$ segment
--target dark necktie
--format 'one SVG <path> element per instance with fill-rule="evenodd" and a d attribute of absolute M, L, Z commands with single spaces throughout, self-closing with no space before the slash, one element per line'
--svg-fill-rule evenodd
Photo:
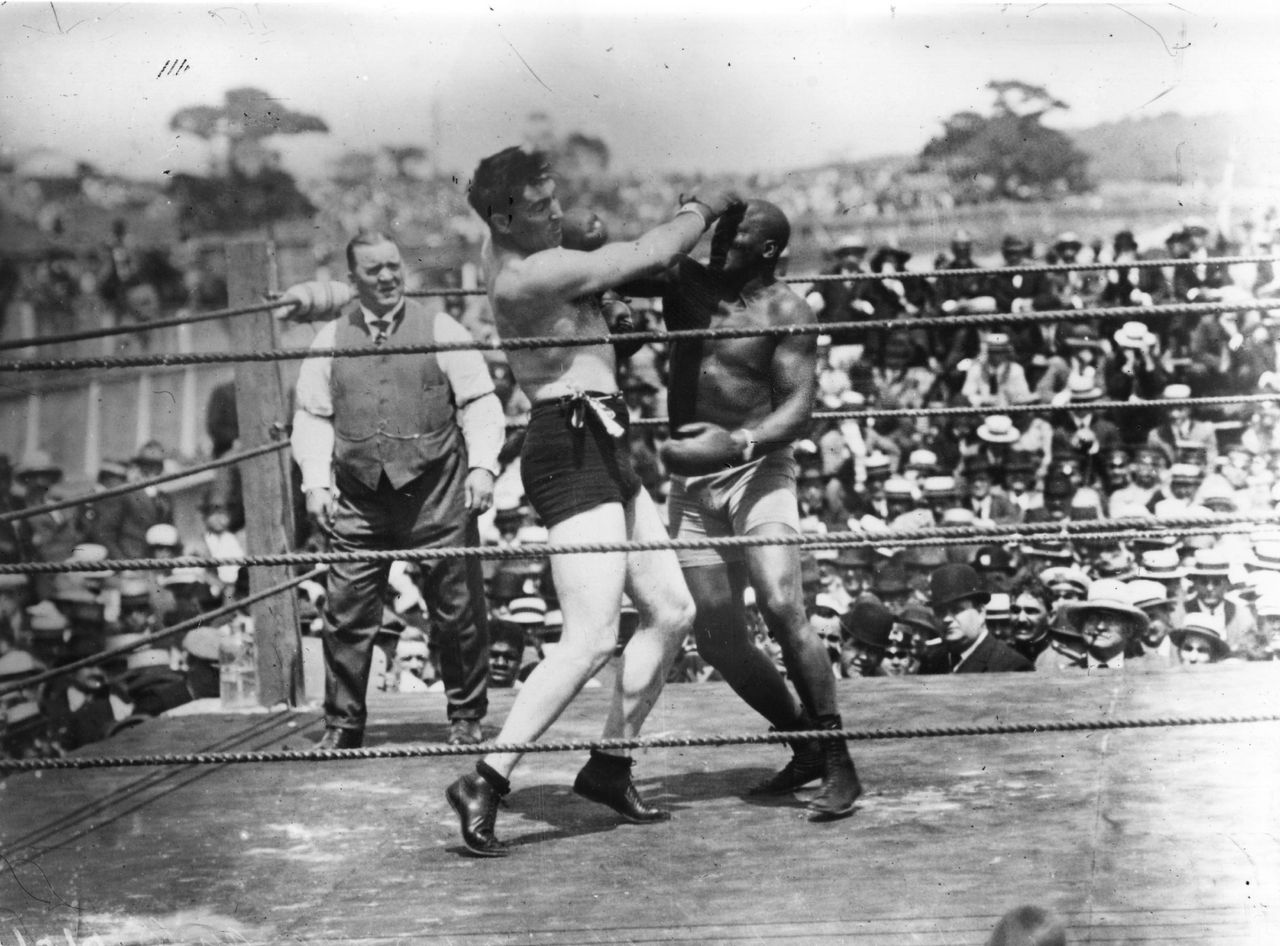
<path fill-rule="evenodd" d="M 386 339 L 389 333 L 391 322 L 385 319 L 376 319 L 369 324 L 373 335 L 373 340 L 375 345 L 381 345 Z"/>

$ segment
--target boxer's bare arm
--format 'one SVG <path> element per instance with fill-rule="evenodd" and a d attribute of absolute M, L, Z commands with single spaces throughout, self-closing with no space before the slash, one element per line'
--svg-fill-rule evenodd
<path fill-rule="evenodd" d="M 775 349 L 769 371 L 773 389 L 775 406 L 772 412 L 752 427 L 756 442 L 767 444 L 789 443 L 803 436 L 810 426 L 816 394 L 816 335 L 782 336 Z M 776 308 L 773 324 L 809 324 L 815 321 L 812 311 L 806 302 L 787 290 Z"/>
<path fill-rule="evenodd" d="M 628 281 L 655 274 L 672 265 L 678 256 L 691 250 L 698 242 L 704 230 L 704 219 L 695 213 L 680 213 L 672 220 L 648 231 L 635 242 L 609 244 L 591 252 L 554 248 L 537 253 L 504 266 L 502 277 L 495 286 L 495 295 L 502 302 L 516 305 L 533 304 L 539 306 L 564 302 L 586 295 L 598 293 Z"/>

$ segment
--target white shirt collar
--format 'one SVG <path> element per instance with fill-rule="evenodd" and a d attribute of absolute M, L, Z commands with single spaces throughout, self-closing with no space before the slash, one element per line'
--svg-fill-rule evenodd
<path fill-rule="evenodd" d="M 367 327 L 371 334 L 373 330 L 372 326 L 374 322 L 380 320 L 392 323 L 400 316 L 404 309 L 406 301 L 402 298 L 395 308 L 390 312 L 383 316 L 376 315 L 361 304 L 360 308 Z"/>
<path fill-rule="evenodd" d="M 960 656 L 952 672 L 956 672 L 983 641 L 987 637 L 989 633 L 985 626 L 977 638 Z"/>

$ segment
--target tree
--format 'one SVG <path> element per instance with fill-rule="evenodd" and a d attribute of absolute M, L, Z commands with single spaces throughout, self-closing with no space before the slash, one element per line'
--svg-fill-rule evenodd
<path fill-rule="evenodd" d="M 1076 147 L 1068 135 L 1043 125 L 1042 118 L 1049 112 L 1070 107 L 1051 95 L 1045 88 L 1015 80 L 992 80 L 986 87 L 994 94 L 993 113 L 987 116 L 971 111 L 956 113 L 944 121 L 942 134 L 931 139 L 920 153 L 920 163 L 926 170 L 946 172 L 960 200 L 977 201 L 1001 198 L 1038 199 L 1065 192 L 1078 193 L 1092 189 L 1088 173 L 1088 155 Z"/>
<path fill-rule="evenodd" d="M 265 144 L 272 135 L 329 131 L 326 123 L 317 116 L 289 109 L 260 88 L 244 87 L 226 91 L 222 106 L 196 105 L 179 110 L 170 120 L 170 128 L 207 140 L 216 148 L 210 176 L 204 177 L 180 173 L 172 176 L 168 190 L 178 208 L 179 219 L 194 232 L 231 232 L 253 228 L 281 219 L 312 214 L 315 208 L 299 190 L 293 176 L 279 167 L 276 153 Z"/>
<path fill-rule="evenodd" d="M 320 117 L 288 108 L 264 91 L 253 87 L 242 87 L 226 91 L 222 106 L 197 105 L 184 108 L 172 115 L 169 129 L 193 135 L 213 144 L 224 143 L 226 150 L 225 166 L 215 154 L 214 174 L 224 174 L 241 165 L 240 152 L 262 144 L 263 139 L 276 134 L 296 134 L 310 132 L 328 132 L 327 124 Z"/>

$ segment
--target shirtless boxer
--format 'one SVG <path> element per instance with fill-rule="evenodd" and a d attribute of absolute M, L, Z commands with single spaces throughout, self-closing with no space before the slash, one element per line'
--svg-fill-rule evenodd
<path fill-rule="evenodd" d="M 499 332 L 504 337 L 553 335 L 568 338 L 609 331 L 600 310 L 599 293 L 622 282 L 658 273 L 690 250 L 733 200 L 731 195 L 684 203 L 673 218 L 632 242 L 609 244 L 589 252 L 562 249 L 562 213 L 546 156 L 511 147 L 479 162 L 468 199 L 491 230 L 483 255 L 489 296 Z M 602 345 L 508 351 L 512 372 L 533 406 L 521 459 L 525 493 L 547 527 L 551 544 L 666 540 L 665 528 L 631 466 L 627 445 L 628 413 L 616 383 L 614 347 Z M 560 643 L 526 680 L 496 741 L 531 742 L 544 733 L 614 652 L 624 587 L 640 613 L 640 626 L 624 649 L 603 737 L 634 737 L 657 699 L 671 661 L 692 623 L 694 607 L 673 551 L 556 555 L 550 561 L 564 622 Z M 509 848 L 494 835 L 498 800 L 509 791 L 509 776 L 521 756 L 513 753 L 491 753 L 447 788 L 446 797 L 459 816 L 464 845 L 478 856 L 505 856 Z M 573 785 L 578 794 L 609 806 L 633 824 L 667 820 L 669 812 L 649 806 L 639 797 L 631 778 L 632 759 L 621 753 L 594 751 Z"/>
<path fill-rule="evenodd" d="M 672 347 L 668 412 L 673 435 L 662 455 L 673 477 L 669 508 L 672 535 L 679 539 L 740 535 L 789 537 L 800 533 L 796 489 L 797 466 L 791 444 L 809 428 L 815 394 L 815 334 L 674 343 Z M 776 545 L 729 549 L 680 549 L 678 555 L 697 607 L 695 637 L 700 653 L 741 696 L 779 731 L 842 728 L 831 669 L 822 643 L 807 624 L 801 585 L 799 549 Z M 716 226 L 709 272 L 686 258 L 673 273 L 677 286 L 698 284 L 705 299 L 698 304 L 664 299 L 667 329 L 760 327 L 812 324 L 815 317 L 806 302 L 775 278 L 775 268 L 791 234 L 788 219 L 778 207 L 761 200 L 750 200 L 743 214 L 725 215 Z M 811 821 L 831 820 L 851 814 L 862 789 L 844 740 L 794 742 L 791 762 L 752 792 L 784 794 L 822 777 L 821 788 L 809 804 Z M 748 582 L 800 697 L 798 705 L 777 668 L 747 635 L 743 601 Z"/>

